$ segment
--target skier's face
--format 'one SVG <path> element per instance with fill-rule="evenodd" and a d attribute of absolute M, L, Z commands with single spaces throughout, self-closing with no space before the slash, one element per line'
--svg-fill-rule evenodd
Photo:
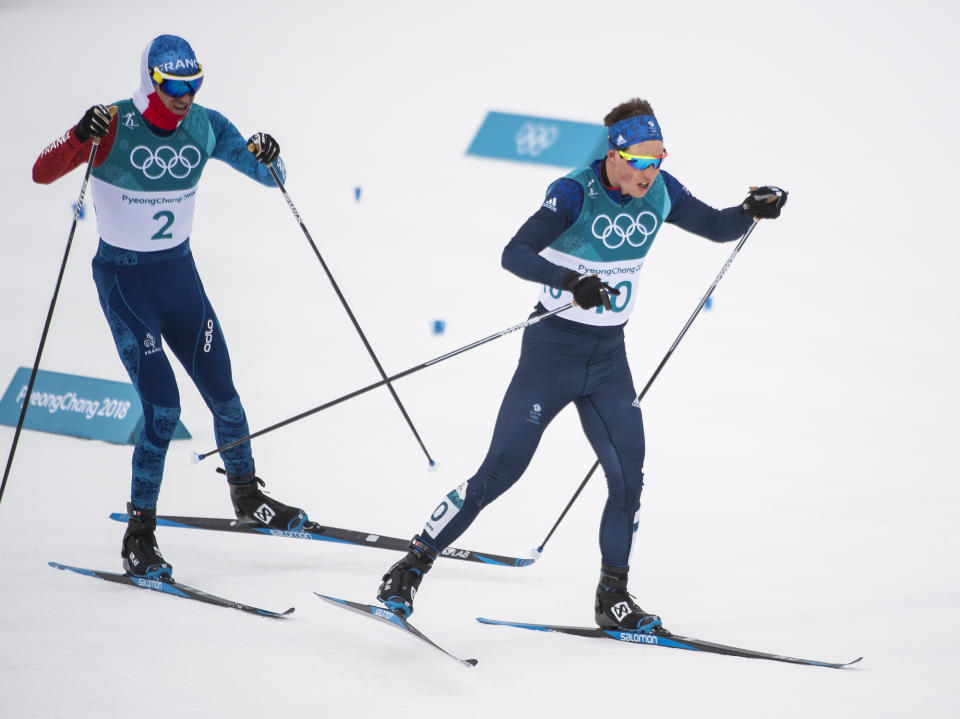
<path fill-rule="evenodd" d="M 193 103 L 194 99 L 194 95 L 189 92 L 181 97 L 175 98 L 161 91 L 157 85 L 154 85 L 158 97 L 166 108 L 177 115 L 186 115 Z"/>
<path fill-rule="evenodd" d="M 659 172 L 659 167 L 651 166 L 641 170 L 635 168 L 615 150 L 609 150 L 606 161 L 608 179 L 624 194 L 636 198 L 641 198 L 647 193 Z M 624 152 L 634 156 L 657 157 L 663 154 L 664 148 L 662 141 L 656 140 L 649 140 L 629 146 Z"/>

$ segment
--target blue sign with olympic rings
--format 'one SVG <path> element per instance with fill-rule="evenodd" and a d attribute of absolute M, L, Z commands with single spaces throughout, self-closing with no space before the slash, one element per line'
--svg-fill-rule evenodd
<path fill-rule="evenodd" d="M 606 127 L 599 125 L 539 117 L 518 115 L 491 111 L 487 115 L 468 149 L 467 154 L 525 162 L 529 162 L 568 167 L 577 167 L 585 165 L 605 155 L 608 148 Z"/>

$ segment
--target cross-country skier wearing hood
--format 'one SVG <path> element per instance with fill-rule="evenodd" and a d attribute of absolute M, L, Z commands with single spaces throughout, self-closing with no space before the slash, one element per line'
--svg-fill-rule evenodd
<path fill-rule="evenodd" d="M 157 503 L 166 453 L 180 415 L 179 393 L 168 355 L 171 351 L 185 368 L 212 413 L 217 443 L 223 445 L 249 435 L 248 423 L 232 379 L 230 359 L 217 317 L 203 288 L 189 247 L 198 183 L 206 161 L 213 157 L 267 186 L 275 185 L 268 166 L 273 165 L 284 180 L 285 172 L 276 141 L 267 133 L 257 133 L 247 141 L 223 115 L 193 102 L 204 81 L 204 71 L 188 42 L 179 36 L 162 35 L 150 41 L 142 56 L 139 87 L 131 99 L 89 108 L 78 123 L 43 151 L 32 170 L 35 182 L 51 183 L 87 160 L 93 141 L 99 141 L 91 176 L 100 242 L 92 266 L 100 301 L 119 354 L 143 405 L 144 425 L 134 450 L 128 526 L 122 544 L 123 568 L 132 575 L 172 579 L 172 568 L 161 555 L 154 535 Z M 308 518 L 303 510 L 277 502 L 262 493 L 248 441 L 222 453 L 235 513 L 240 520 L 286 530 L 299 529 Z"/>

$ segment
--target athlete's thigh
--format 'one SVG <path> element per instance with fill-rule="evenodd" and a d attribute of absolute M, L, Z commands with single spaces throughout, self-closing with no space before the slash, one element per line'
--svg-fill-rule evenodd
<path fill-rule="evenodd" d="M 506 391 L 499 410 L 490 447 L 484 465 L 491 472 L 515 480 L 528 465 L 548 424 L 563 408 L 577 397 L 583 385 L 583 372 L 575 364 L 567 363 L 563 359 L 529 351 L 525 348 L 517 368 Z"/>
<path fill-rule="evenodd" d="M 609 482 L 622 481 L 632 484 L 642 482 L 642 469 L 645 452 L 643 417 L 628 367 L 624 363 L 613 372 L 607 374 L 602 381 L 591 387 L 591 391 L 576 402 L 583 428 L 606 473 Z"/>
<path fill-rule="evenodd" d="M 168 281 L 179 289 L 176 298 L 165 305 L 163 320 L 165 336 L 171 348 L 205 399 L 228 400 L 236 394 L 232 380 L 232 369 L 228 350 L 216 314 L 191 261 L 184 261 L 171 274 Z"/>
<path fill-rule="evenodd" d="M 174 374 L 163 347 L 161 323 L 139 272 L 113 272 L 95 268 L 94 275 L 102 309 L 107 320 L 120 358 L 131 380 L 142 400 L 158 406 L 179 407 L 179 397 Z"/>

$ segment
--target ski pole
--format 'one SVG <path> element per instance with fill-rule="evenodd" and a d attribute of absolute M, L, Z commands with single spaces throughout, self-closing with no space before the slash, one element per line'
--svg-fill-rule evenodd
<path fill-rule="evenodd" d="M 564 312 L 575 305 L 571 302 L 559 308 L 529 318 L 525 321 L 482 339 L 383 379 L 282 421 L 244 437 L 205 453 L 194 453 L 194 461 L 200 461 L 212 455 L 220 453 L 255 438 L 331 407 L 389 383 L 453 357 L 517 330 L 523 329 L 538 322 L 543 319 Z"/>
<path fill-rule="evenodd" d="M 387 376 L 351 309 L 311 236 L 302 218 L 286 190 L 277 170 L 271 164 L 267 166 L 286 202 L 300 226 L 307 240 L 316 256 L 342 305 L 382 378 L 386 380 Z M 434 467 L 436 463 L 428 451 L 399 397 L 391 385 L 386 383 L 387 388 L 392 396 L 406 422 L 427 459 L 430 467 Z M 255 146 L 252 142 L 247 148 L 253 151 Z"/>
<path fill-rule="evenodd" d="M 758 223 L 756 219 L 742 236 L 729 257 L 676 338 L 637 398 L 636 402 L 641 402 L 653 383 L 697 316 L 700 312 L 752 232 Z M 599 460 L 596 460 L 546 536 L 537 548 L 531 551 L 534 557 L 539 557 L 544 547 L 568 512 L 600 464 Z"/>
<path fill-rule="evenodd" d="M 0 502 L 2 497 L 12 465 L 13 459 L 38 371 L 40 361 L 49 330 L 55 305 L 64 275 L 65 269 L 78 221 L 82 208 L 85 194 L 99 143 L 99 138 L 94 137 L 76 207 L 74 216 L 55 287 L 48 311 L 24 398 L 2 480 L 0 484 Z M 110 110 L 113 116 L 116 112 L 116 108 L 111 105 Z"/>

